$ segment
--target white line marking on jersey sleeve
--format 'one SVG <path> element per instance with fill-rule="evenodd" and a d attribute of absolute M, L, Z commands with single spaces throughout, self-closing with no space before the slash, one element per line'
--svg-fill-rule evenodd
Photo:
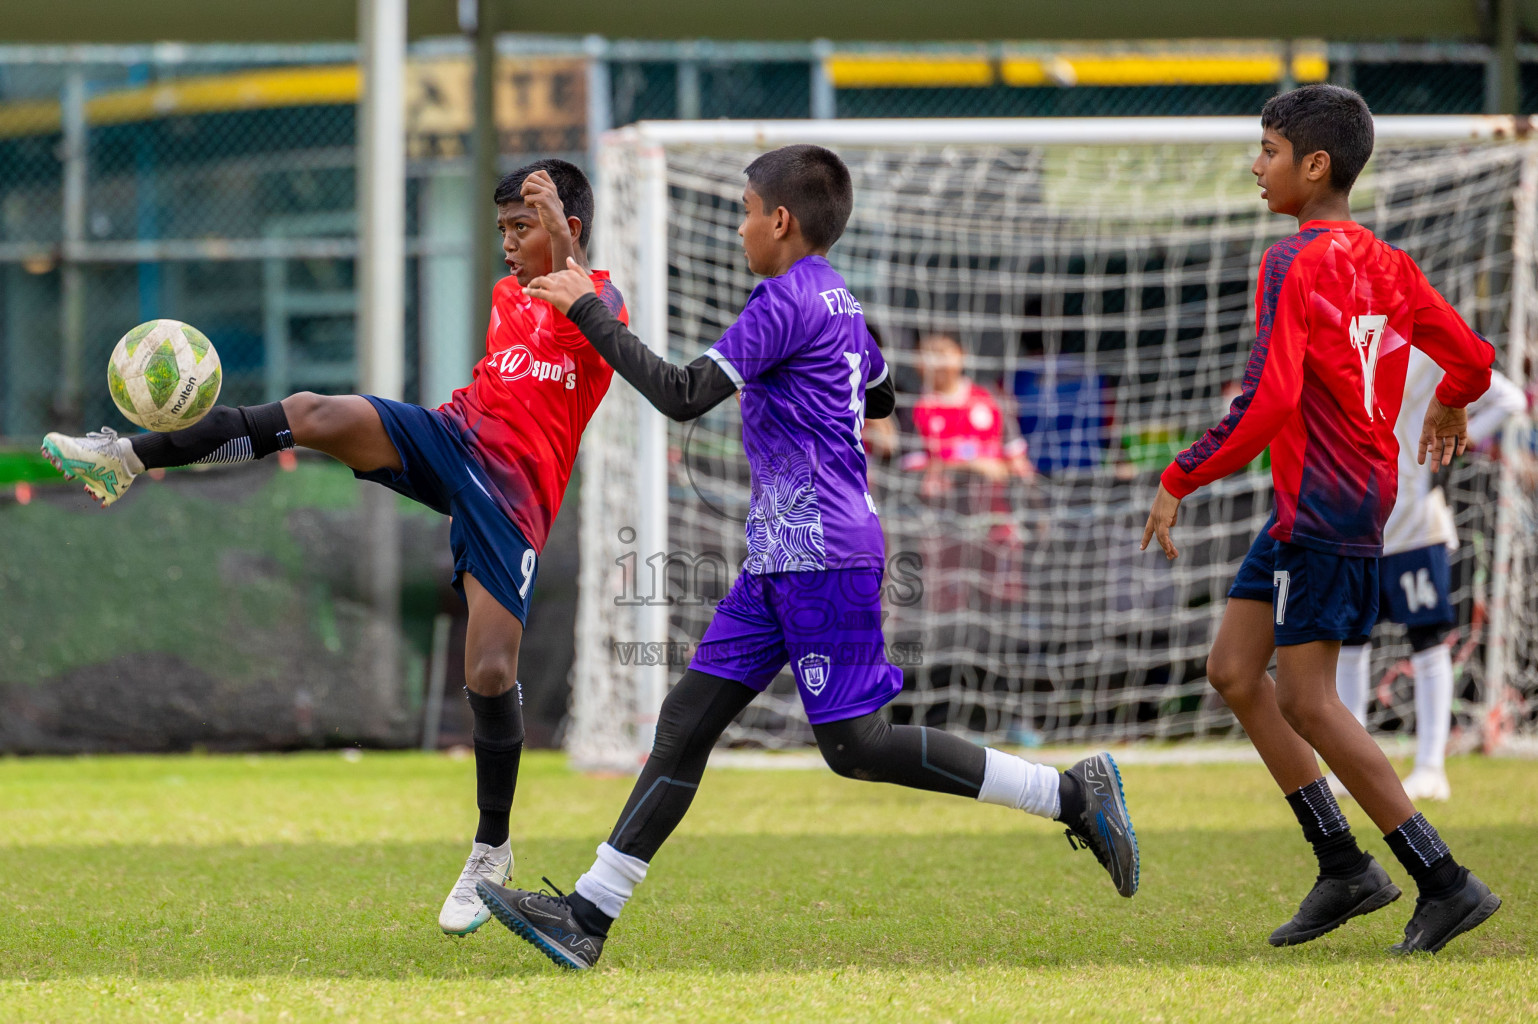
<path fill-rule="evenodd" d="M 741 390 L 744 385 L 744 380 L 732 363 L 721 353 L 713 347 L 703 354 L 715 362 L 726 374 L 737 389 Z"/>

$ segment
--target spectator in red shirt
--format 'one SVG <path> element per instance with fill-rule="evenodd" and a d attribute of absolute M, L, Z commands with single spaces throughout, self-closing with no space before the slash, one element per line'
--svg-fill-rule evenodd
<path fill-rule="evenodd" d="M 920 339 L 920 352 L 924 391 L 913 411 L 913 427 L 923 441 L 923 450 L 903 457 L 903 468 L 926 473 L 920 492 L 926 497 L 935 497 L 950 491 L 957 471 L 974 474 L 986 481 L 1000 483 L 1012 477 L 1031 479 L 1035 472 L 1028 458 L 1026 442 L 1010 424 L 993 395 L 963 374 L 965 354 L 955 337 L 947 333 L 935 333 Z"/>

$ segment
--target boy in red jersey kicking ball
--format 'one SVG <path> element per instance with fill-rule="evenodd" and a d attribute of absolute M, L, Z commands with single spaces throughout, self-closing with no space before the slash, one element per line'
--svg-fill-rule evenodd
<path fill-rule="evenodd" d="M 1261 153 L 1252 168 L 1271 211 L 1297 217 L 1299 232 L 1269 248 L 1262 261 L 1257 292 L 1257 332 L 1240 393 L 1226 417 L 1167 467 L 1141 539 L 1144 550 L 1154 536 L 1170 560 L 1179 555 L 1170 535 L 1182 497 L 1247 465 L 1271 445 L 1276 509 L 1237 573 L 1208 663 L 1209 679 L 1232 709 L 1285 794 L 1319 860 L 1319 877 L 1295 916 L 1269 937 L 1276 947 L 1306 942 L 1398 899 L 1400 891 L 1371 856 L 1360 850 L 1317 765 L 1316 750 L 1357 799 L 1419 888 L 1418 903 L 1395 952 L 1438 951 L 1454 937 L 1481 924 L 1502 901 L 1454 858 L 1436 831 L 1412 805 L 1386 757 L 1336 695 L 1336 661 L 1342 643 L 1368 637 L 1378 615 L 1378 559 L 1397 484 L 1395 429 L 1411 345 L 1427 353 L 1445 373 L 1426 412 L 1418 451 L 1447 463 L 1466 446 L 1466 407 L 1489 387 L 1494 352 L 1428 283 L 1413 260 L 1350 219 L 1349 190 L 1372 152 L 1373 122 L 1365 102 L 1350 89 L 1313 84 L 1272 98 L 1263 109 Z M 1274 686 L 1266 670 L 1274 651 L 1278 668 Z"/>
<path fill-rule="evenodd" d="M 509 822 L 523 740 L 521 704 L 516 678 L 519 649 L 539 557 L 570 476 L 582 431 L 608 388 L 613 372 L 573 324 L 544 301 L 525 295 L 523 284 L 584 257 L 593 218 L 593 193 L 581 170 L 563 160 L 539 160 L 501 179 L 493 195 L 509 274 L 495 285 L 486 352 L 470 382 L 437 411 L 371 396 L 325 396 L 304 392 L 272 404 L 237 408 L 217 406 L 195 426 L 177 432 L 120 438 L 110 428 L 82 437 L 48 434 L 42 451 L 65 475 L 80 479 L 103 506 L 112 504 L 146 468 L 251 461 L 298 445 L 326 453 L 354 470 L 452 518 L 451 545 L 455 559 L 454 584 L 469 605 L 466 657 L 467 695 L 473 714 L 479 824 L 469 859 L 440 911 L 439 924 L 448 934 L 467 935 L 490 918 L 474 889 L 477 881 L 506 882 L 512 870 Z M 603 271 L 589 274 L 599 299 L 616 318 L 626 320 L 623 301 Z"/>

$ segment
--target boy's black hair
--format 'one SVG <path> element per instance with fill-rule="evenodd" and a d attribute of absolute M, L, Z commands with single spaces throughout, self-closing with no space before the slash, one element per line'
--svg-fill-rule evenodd
<path fill-rule="evenodd" d="M 1292 144 L 1295 164 L 1311 153 L 1323 150 L 1331 157 L 1330 184 L 1337 192 L 1348 193 L 1372 152 L 1374 143 L 1374 124 L 1369 108 L 1361 96 L 1352 90 L 1340 86 L 1320 83 L 1308 85 L 1274 96 L 1264 105 L 1261 116 L 1262 127 L 1285 137 Z"/>
<path fill-rule="evenodd" d="M 567 217 L 577 217 L 582 224 L 578 245 L 586 250 L 590 238 L 594 213 L 594 199 L 591 185 L 582 170 L 572 163 L 560 159 L 550 158 L 536 161 L 519 168 L 500 179 L 495 189 L 493 199 L 497 205 L 522 201 L 521 188 L 529 175 L 540 170 L 545 171 L 553 181 Z"/>
<path fill-rule="evenodd" d="M 853 192 L 851 176 L 844 162 L 832 151 L 819 146 L 802 144 L 783 147 L 761 155 L 747 166 L 745 173 L 752 188 L 761 198 L 766 212 L 783 206 L 797 218 L 804 239 L 816 249 L 828 249 L 842 236 L 852 210 Z"/>

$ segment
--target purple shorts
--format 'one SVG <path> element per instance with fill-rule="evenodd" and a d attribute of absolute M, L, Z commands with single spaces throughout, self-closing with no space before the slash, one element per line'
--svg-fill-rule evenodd
<path fill-rule="evenodd" d="M 830 570 L 739 575 L 720 605 L 696 650 L 689 668 L 734 681 L 762 692 L 789 661 L 809 722 L 816 724 L 854 718 L 876 710 L 891 701 L 903 687 L 901 671 L 887 661 L 882 625 L 881 597 L 883 572 L 878 566 Z"/>

